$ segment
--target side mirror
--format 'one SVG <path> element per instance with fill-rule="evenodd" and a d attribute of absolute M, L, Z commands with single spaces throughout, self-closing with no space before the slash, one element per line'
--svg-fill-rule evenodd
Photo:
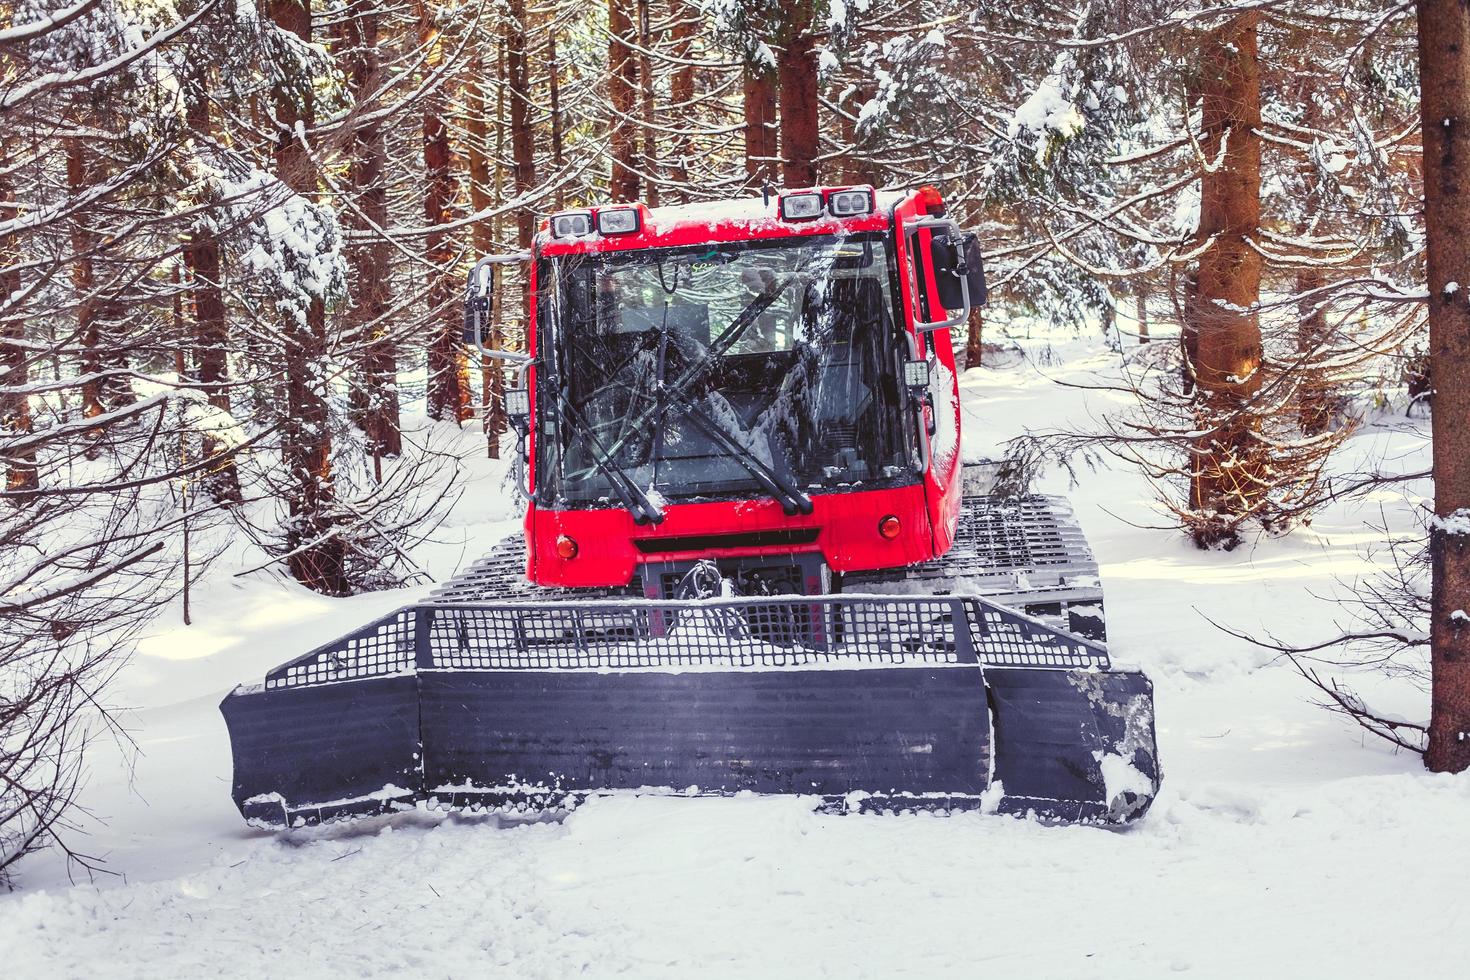
<path fill-rule="evenodd" d="M 988 295 L 983 266 L 983 256 L 976 233 L 966 233 L 957 240 L 951 236 L 935 236 L 931 243 L 936 288 L 945 310 L 965 308 L 967 291 L 970 306 L 982 306 L 987 303 Z"/>
<path fill-rule="evenodd" d="M 973 302 L 984 302 L 983 269 L 975 236 L 963 233 L 953 220 L 944 218 L 920 218 L 907 223 L 909 249 L 916 275 L 917 307 L 924 316 L 939 316 L 934 320 L 916 320 L 916 329 L 926 331 L 951 328 L 966 323 Z M 928 230 L 927 242 L 923 241 L 918 232 Z M 955 316 L 948 316 L 950 309 L 959 311 Z M 938 309 L 933 309 L 933 298 L 937 298 Z M 979 290 L 971 289 L 978 279 Z M 971 255 L 975 271 L 971 272 Z"/>
<path fill-rule="evenodd" d="M 463 342 L 470 347 L 480 347 L 489 315 L 491 298 L 494 292 L 498 273 L 496 264 L 482 260 L 474 266 L 468 277 L 465 296 L 465 310 L 463 334 Z"/>
<path fill-rule="evenodd" d="M 962 260 L 962 243 L 952 236 L 935 233 L 930 242 L 930 252 L 933 278 L 940 304 L 945 310 L 960 309 L 967 305 L 967 292 L 968 282 L 961 272 Z"/>

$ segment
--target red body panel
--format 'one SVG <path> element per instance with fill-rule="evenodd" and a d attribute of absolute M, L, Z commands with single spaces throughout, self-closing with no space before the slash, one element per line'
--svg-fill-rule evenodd
<path fill-rule="evenodd" d="M 767 499 L 668 504 L 661 525 L 640 525 L 622 508 L 550 510 L 530 504 L 525 520 L 528 577 L 539 584 L 578 587 L 628 585 L 641 563 L 819 552 L 833 572 L 841 572 L 905 566 L 941 556 L 952 544 L 959 508 L 958 398 L 955 390 L 945 406 L 937 396 L 935 403 L 955 414 L 954 451 L 945 460 L 933 459 L 922 480 L 904 487 L 812 495 L 812 514 L 788 516 L 777 502 Z M 774 196 L 764 214 L 755 215 L 752 202 L 680 212 L 678 208 L 643 213 L 643 228 L 638 234 L 553 240 L 543 231 L 536 242 L 538 257 L 607 251 L 893 229 L 895 221 L 925 213 L 917 194 L 906 195 L 892 210 L 850 219 L 823 218 L 799 222 L 780 221 Z M 637 543 L 658 539 L 784 531 L 815 530 L 815 540 L 768 546 L 701 546 L 691 551 L 648 550 Z M 905 235 L 895 235 L 900 272 L 902 315 L 915 350 L 925 351 L 925 339 L 915 332 L 914 274 Z M 950 389 L 956 386 L 953 353 L 947 332 L 931 334 L 933 354 L 946 369 Z M 900 518 L 900 533 L 890 541 L 877 532 L 880 521 L 890 515 Z M 561 559 L 555 545 L 562 534 L 577 542 L 576 558 Z M 535 302 L 530 309 L 529 353 L 536 358 Z M 533 420 L 536 416 L 534 366 L 529 379 Z M 534 461 L 536 430 L 532 425 L 529 450 Z M 530 284 L 533 298 L 537 287 L 534 264 Z M 915 421 L 919 438 L 928 438 Z"/>
<path fill-rule="evenodd" d="M 796 552 L 820 552 L 831 569 L 841 572 L 902 566 L 933 558 L 930 542 L 928 509 L 923 485 L 917 484 L 905 488 L 813 496 L 813 514 L 788 516 L 774 500 L 670 504 L 659 526 L 635 524 L 628 512 L 619 508 L 586 510 L 544 510 L 533 506 L 527 517 L 527 538 L 531 543 L 528 574 L 533 581 L 569 586 L 627 585 L 640 563 L 790 554 Z M 815 528 L 817 537 L 809 544 L 774 546 L 701 547 L 695 550 L 644 552 L 636 543 L 643 540 L 725 535 Z M 563 533 L 578 543 L 578 556 L 566 561 L 557 556 L 554 543 Z M 878 532 L 879 522 L 888 515 L 899 517 L 902 530 L 894 540 L 885 540 Z"/>

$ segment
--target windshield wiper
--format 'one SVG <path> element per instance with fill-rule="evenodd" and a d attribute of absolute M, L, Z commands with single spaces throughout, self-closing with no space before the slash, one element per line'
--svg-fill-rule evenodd
<path fill-rule="evenodd" d="M 773 467 L 767 465 L 752 449 L 727 432 L 713 419 L 681 394 L 676 394 L 674 398 L 684 417 L 689 419 L 729 453 L 780 503 L 788 516 L 812 513 L 813 505 L 810 497 Z"/>
<path fill-rule="evenodd" d="M 590 444 L 593 463 L 607 477 L 612 488 L 617 492 L 625 507 L 633 513 L 637 522 L 659 524 L 664 520 L 664 512 L 614 459 L 612 453 L 605 451 L 595 432 L 572 406 L 569 399 L 563 396 L 558 398 L 562 416 Z"/>

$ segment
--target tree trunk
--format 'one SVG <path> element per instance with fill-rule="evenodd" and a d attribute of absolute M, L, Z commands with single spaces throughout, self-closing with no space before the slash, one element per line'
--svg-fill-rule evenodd
<path fill-rule="evenodd" d="M 493 196 L 498 205 L 505 200 L 507 145 L 506 101 L 508 87 L 506 65 L 506 40 L 503 35 L 498 41 L 500 57 L 495 118 L 495 149 L 493 175 Z M 496 394 L 495 410 L 500 430 L 490 437 L 494 444 L 491 458 L 499 458 L 500 433 L 507 428 L 504 412 L 504 377 L 500 362 L 486 358 L 482 365 L 487 395 Z M 504 307 L 503 302 L 504 276 L 496 276 L 491 282 L 489 325 L 493 346 L 504 346 L 505 333 Z M 503 216 L 497 213 L 491 222 L 490 233 L 492 240 L 498 244 L 503 240 Z"/>
<path fill-rule="evenodd" d="M 775 182 L 777 146 L 776 111 L 776 75 L 766 65 L 747 65 L 745 69 L 743 95 L 745 118 L 744 130 L 746 186 L 750 191 L 758 191 L 767 185 Z"/>
<path fill-rule="evenodd" d="M 231 411 L 228 370 L 228 327 L 222 289 L 221 247 L 211 222 L 199 221 L 191 228 L 189 240 L 183 251 L 183 260 L 190 274 L 190 293 L 193 318 L 193 355 L 196 380 L 212 407 L 227 414 Z M 212 122 L 207 94 L 203 89 L 206 80 L 202 76 L 196 85 L 188 87 L 186 94 L 186 122 L 189 130 L 201 144 L 212 139 Z M 212 498 L 221 503 L 237 502 L 242 498 L 234 456 L 223 456 L 210 470 L 204 482 Z M 220 456 L 229 448 L 223 441 L 206 434 L 201 441 L 204 458 Z"/>
<path fill-rule="evenodd" d="M 441 81 L 424 96 L 422 118 L 423 154 L 425 170 L 424 214 L 427 226 L 434 229 L 425 236 L 425 256 L 427 264 L 427 301 L 431 327 L 428 354 L 427 412 L 431 418 L 461 423 L 473 416 L 467 357 L 462 344 L 462 320 L 457 302 L 458 290 L 452 280 L 454 249 L 452 233 L 442 227 L 450 222 L 454 193 L 444 87 Z M 443 41 L 435 25 L 431 0 L 418 0 L 420 43 L 428 48 L 426 71 L 438 70 L 443 56 Z"/>
<path fill-rule="evenodd" d="M 17 303 L 22 284 L 18 264 L 21 258 L 18 233 L 0 235 L 0 434 L 13 437 L 29 434 L 33 428 L 29 397 L 22 391 L 28 380 L 28 360 L 24 348 L 13 342 L 24 339 L 24 321 L 17 310 L 3 308 L 12 296 Z M 28 494 L 39 487 L 34 449 L 18 449 L 7 453 L 0 461 L 5 470 L 4 490 L 13 494 Z M 0 224 L 14 221 L 19 213 L 15 189 L 7 174 L 9 159 L 0 149 Z M 10 497 L 13 503 L 22 504 L 26 497 Z"/>
<path fill-rule="evenodd" d="M 563 127 L 560 102 L 559 64 L 556 43 L 556 26 L 554 22 L 548 26 L 547 46 L 548 54 L 548 88 L 553 166 L 558 173 L 564 168 Z M 564 185 L 558 181 L 554 195 L 555 210 L 561 210 L 565 203 Z"/>
<path fill-rule="evenodd" d="M 1297 385 L 1298 423 L 1304 435 L 1313 436 L 1327 431 L 1332 421 L 1332 394 L 1330 380 L 1320 366 L 1321 348 L 1329 333 L 1327 317 L 1319 297 L 1305 297 L 1297 301 L 1298 315 L 1296 345 L 1299 362 Z M 1298 271 L 1295 281 L 1297 294 L 1303 294 L 1321 289 L 1327 284 L 1324 274 L 1315 268 Z"/>
<path fill-rule="evenodd" d="M 670 113 L 672 118 L 686 120 L 693 119 L 695 94 L 695 66 L 691 64 L 679 64 L 674 71 L 670 87 Z M 693 199 L 689 182 L 689 164 L 695 153 L 692 135 L 686 130 L 675 138 L 670 166 L 670 177 L 679 200 L 687 203 Z M 692 60 L 693 49 L 697 20 L 685 12 L 679 15 L 672 28 L 675 57 L 687 61 Z"/>
<path fill-rule="evenodd" d="M 510 119 L 514 182 L 516 196 L 527 195 L 536 185 L 534 132 L 530 110 L 532 95 L 528 78 L 526 40 L 526 0 L 510 0 L 507 45 L 507 65 L 510 105 Z M 535 230 L 535 210 L 529 206 L 523 206 L 517 210 L 518 245 L 522 250 L 529 249 Z"/>
<path fill-rule="evenodd" d="M 1145 289 L 1141 287 L 1134 292 L 1135 310 L 1135 319 L 1139 345 L 1150 343 L 1149 324 Z"/>
<path fill-rule="evenodd" d="M 778 61 L 781 133 L 780 139 L 783 164 L 782 185 L 788 188 L 811 187 L 818 183 L 817 155 L 819 151 L 817 78 L 818 74 L 817 38 L 808 32 L 810 14 L 800 17 L 792 36 L 783 48 Z"/>
<path fill-rule="evenodd" d="M 349 389 L 354 422 L 366 437 L 367 447 L 378 470 L 381 456 L 397 456 L 403 451 L 398 399 L 396 350 L 385 321 L 392 301 L 388 245 L 381 235 L 389 220 L 384 174 L 387 158 L 387 144 L 381 121 L 370 119 L 355 126 L 348 182 L 361 215 L 348 209 L 347 220 L 370 237 L 350 250 L 352 302 L 348 317 L 359 352 Z M 379 13 L 371 0 L 353 0 L 340 27 L 347 52 L 349 86 L 361 112 L 370 114 L 374 107 L 366 102 L 381 79 L 381 62 L 378 37 Z"/>
<path fill-rule="evenodd" d="M 466 89 L 467 126 L 469 137 L 467 150 L 471 211 L 478 213 L 500 203 L 498 182 L 494 200 L 490 192 L 492 173 L 488 153 L 488 133 L 483 92 L 480 82 L 483 70 L 483 60 L 477 56 L 471 61 Z M 488 456 L 492 459 L 499 459 L 499 434 L 505 431 L 505 422 L 501 408 L 502 390 L 501 375 L 496 360 L 481 357 L 482 399 L 484 406 L 483 430 L 486 435 Z M 488 220 L 480 220 L 471 225 L 472 241 L 476 258 L 495 253 L 497 247 L 493 232 L 497 226 Z M 492 336 L 486 339 L 487 346 L 495 347 L 494 331 L 499 325 L 492 322 Z"/>
<path fill-rule="evenodd" d="M 71 243 L 74 254 L 73 277 L 78 303 L 78 345 L 82 348 L 80 367 L 83 375 L 95 375 L 110 369 L 127 369 L 129 360 L 123 346 L 124 310 L 113 283 L 108 280 L 107 243 L 88 222 L 97 212 L 93 210 L 75 215 L 71 228 Z M 88 377 L 81 385 L 84 417 L 92 417 L 134 401 L 131 384 L 123 375 Z M 66 139 L 68 188 L 73 197 L 82 195 L 107 180 L 103 170 L 107 163 L 91 158 L 80 136 Z"/>
<path fill-rule="evenodd" d="M 857 118 L 863 105 L 872 99 L 875 93 L 870 83 L 854 86 L 852 93 L 842 105 L 841 124 L 841 137 L 846 149 L 842 156 L 842 179 L 847 184 L 880 183 L 875 174 L 875 168 L 871 162 L 863 158 L 859 148 L 865 142 L 859 133 Z"/>
<path fill-rule="evenodd" d="M 1221 161 L 1202 175 L 1198 240 L 1215 239 L 1213 246 L 1201 256 L 1194 285 L 1186 301 L 1185 320 L 1195 350 L 1192 367 L 1200 404 L 1198 426 L 1208 432 L 1192 443 L 1190 509 L 1196 516 L 1190 532 L 1200 547 L 1234 546 L 1241 521 L 1251 513 L 1265 488 L 1265 453 L 1254 435 L 1260 423 L 1251 413 L 1251 403 L 1259 389 L 1262 348 L 1258 309 L 1262 259 L 1249 243 L 1258 233 L 1260 210 L 1260 83 L 1257 44 L 1258 13 L 1240 15 L 1205 37 L 1201 68 L 1202 123 L 1201 146 L 1205 161 Z"/>
<path fill-rule="evenodd" d="M 101 415 L 104 411 L 100 381 L 91 377 L 101 372 L 103 366 L 100 349 L 99 307 L 94 262 L 96 247 L 96 235 L 84 222 L 86 218 L 84 214 L 74 217 L 70 236 L 73 253 L 72 278 L 78 300 L 78 328 L 77 343 L 82 352 L 79 365 L 82 376 L 90 378 L 81 383 L 82 415 L 89 418 Z M 86 152 L 80 138 L 71 137 L 66 140 L 67 156 L 66 163 L 68 190 L 73 199 L 83 195 L 88 187 Z"/>
<path fill-rule="evenodd" d="M 281 425 L 283 458 L 291 483 L 288 501 L 289 520 L 285 542 L 291 554 L 287 561 L 294 578 L 311 589 L 330 595 L 345 595 L 352 591 L 346 568 L 346 546 L 336 532 L 334 515 L 335 489 L 333 483 L 329 410 L 324 391 L 317 386 L 327 358 L 325 311 L 322 298 L 312 297 L 304 323 L 285 316 L 281 329 L 283 348 L 282 368 L 286 399 Z M 315 112 L 309 91 L 297 102 L 297 93 L 281 84 L 274 93 L 275 113 L 279 131 L 274 160 L 278 177 L 297 193 L 311 200 L 317 196 L 313 164 L 295 133 L 297 123 L 310 128 Z M 274 25 L 310 44 L 311 36 L 310 0 L 270 0 L 270 15 Z"/>
<path fill-rule="evenodd" d="M 608 93 L 612 116 L 610 120 L 609 139 L 612 164 L 609 192 L 613 202 L 631 202 L 637 200 L 639 193 L 639 177 L 635 170 L 637 151 L 637 128 L 634 116 L 636 101 L 636 61 L 633 55 L 634 29 L 626 8 L 627 0 L 608 0 L 609 45 L 608 50 Z"/>
<path fill-rule="evenodd" d="M 1436 519 L 1431 528 L 1432 587 L 1431 618 L 1432 695 L 1426 766 L 1433 771 L 1460 772 L 1470 767 L 1470 354 L 1470 309 L 1465 285 L 1470 264 L 1470 8 L 1461 0 L 1418 0 L 1427 274 L 1429 290 L 1430 373 L 1435 387 L 1432 409 L 1432 442 Z"/>
<path fill-rule="evenodd" d="M 648 52 L 652 47 L 649 0 L 637 0 L 638 21 L 637 26 L 638 42 L 641 49 L 638 60 L 639 79 L 640 113 L 643 124 L 643 141 L 642 168 L 646 178 L 645 203 L 650 207 L 657 207 L 659 203 L 660 187 L 659 183 L 657 135 L 655 127 L 655 108 L 651 58 Z"/>
<path fill-rule="evenodd" d="M 1314 436 L 1325 432 L 1330 426 L 1333 414 L 1331 380 L 1322 368 L 1323 348 L 1329 332 L 1327 316 L 1320 296 L 1305 295 L 1323 288 L 1328 282 L 1322 269 L 1308 266 L 1298 271 L 1294 280 L 1297 295 L 1296 366 L 1297 381 L 1296 398 L 1298 426 L 1305 435 Z M 1300 234 L 1307 240 L 1315 234 L 1324 211 L 1317 170 L 1308 154 L 1297 165 L 1304 183 L 1302 210 L 1306 218 Z M 1324 122 L 1312 79 L 1304 76 L 1296 87 L 1296 96 L 1302 107 L 1302 126 L 1318 130 Z"/>
<path fill-rule="evenodd" d="M 976 304 L 971 306 L 967 327 L 967 339 L 965 349 L 965 364 L 966 370 L 982 367 L 983 358 L 983 346 L 982 342 L 983 324 L 983 311 L 981 306 Z"/>

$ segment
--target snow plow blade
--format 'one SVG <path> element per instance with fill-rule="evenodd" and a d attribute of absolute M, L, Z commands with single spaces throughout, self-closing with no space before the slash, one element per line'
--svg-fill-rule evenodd
<path fill-rule="evenodd" d="M 1142 674 L 1111 671 L 1104 647 L 974 597 L 841 596 L 691 601 L 600 600 L 587 602 L 438 604 L 409 607 L 270 672 L 260 686 L 236 688 L 221 705 L 233 744 L 235 801 L 249 822 L 273 828 L 428 806 L 472 809 L 565 809 L 592 795 L 615 792 L 729 795 L 740 792 L 805 795 L 829 811 L 990 808 L 1055 820 L 1122 824 L 1143 816 L 1158 786 L 1151 687 Z"/>

